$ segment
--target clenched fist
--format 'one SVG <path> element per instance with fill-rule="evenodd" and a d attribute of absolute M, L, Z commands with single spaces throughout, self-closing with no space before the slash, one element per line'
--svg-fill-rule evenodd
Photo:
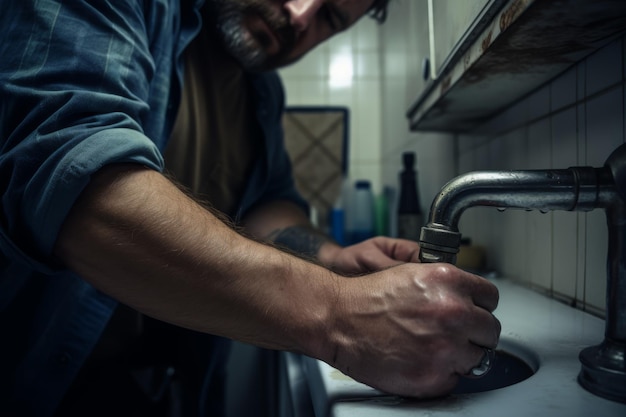
<path fill-rule="evenodd" d="M 498 292 L 495 286 L 486 280 L 449 264 L 425 264 L 407 263 L 356 279 L 344 279 L 339 286 L 333 314 L 334 321 L 328 325 L 328 345 L 323 360 L 355 379 L 383 391 L 401 395 L 423 398 L 446 394 L 454 388 L 460 376 L 466 374 L 481 361 L 485 347 L 494 349 L 497 345 L 501 328 L 499 321 L 491 314 L 498 304 Z"/>

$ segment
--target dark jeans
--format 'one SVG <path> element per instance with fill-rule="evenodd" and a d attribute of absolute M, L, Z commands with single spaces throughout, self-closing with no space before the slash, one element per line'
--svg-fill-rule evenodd
<path fill-rule="evenodd" d="M 148 330 L 142 336 L 141 347 L 130 355 L 112 360 L 89 362 L 80 372 L 54 417 L 105 417 L 223 417 L 225 400 L 225 369 L 230 343 L 225 339 L 191 331 L 155 321 L 148 321 Z"/>

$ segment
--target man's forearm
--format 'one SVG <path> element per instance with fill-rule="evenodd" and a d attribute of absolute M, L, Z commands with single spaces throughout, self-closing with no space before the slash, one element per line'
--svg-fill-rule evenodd
<path fill-rule="evenodd" d="M 269 235 L 269 239 L 278 246 L 286 248 L 307 259 L 316 260 L 318 256 L 321 247 L 329 241 L 328 237 L 315 230 L 311 227 L 305 226 L 296 225 L 286 227 L 281 229 L 277 229 Z"/>
<path fill-rule="evenodd" d="M 57 242 L 55 253 L 65 264 L 99 289 L 126 304 L 148 315 L 183 327 L 228 337 L 266 347 L 302 351 L 312 356 L 320 356 L 322 338 L 316 337 L 331 313 L 336 288 L 332 281 L 339 278 L 326 270 L 239 235 L 209 212 L 187 197 L 159 173 L 135 166 L 119 166 L 104 168 L 93 180 L 74 207 L 62 229 Z"/>
<path fill-rule="evenodd" d="M 102 291 L 148 315 L 183 327 L 227 337 L 264 347 L 296 351 L 323 360 L 359 381 L 388 392 L 419 397 L 440 395 L 452 389 L 459 375 L 466 374 L 484 355 L 484 347 L 495 349 L 501 326 L 491 313 L 497 304 L 497 289 L 487 281 L 450 265 L 406 263 L 356 279 L 345 279 L 319 266 L 239 235 L 206 210 L 187 197 L 159 173 L 135 165 L 104 168 L 92 181 L 76 203 L 61 230 L 55 252 L 66 265 Z M 370 255 L 354 245 L 360 256 L 370 259 Z"/>
<path fill-rule="evenodd" d="M 255 209 L 244 220 L 244 225 L 247 231 L 256 238 L 272 242 L 279 247 L 284 248 L 310 260 L 314 260 L 329 267 L 328 255 L 342 248 L 328 236 L 313 227 L 302 209 L 293 203 L 286 201 L 273 201 Z"/>

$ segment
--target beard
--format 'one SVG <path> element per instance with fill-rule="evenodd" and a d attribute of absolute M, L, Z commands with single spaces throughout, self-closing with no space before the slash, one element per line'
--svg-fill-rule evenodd
<path fill-rule="evenodd" d="M 208 0 L 205 6 L 205 19 L 214 29 L 224 48 L 245 70 L 256 72 L 274 69 L 291 61 L 287 58 L 295 46 L 296 35 L 289 22 L 289 18 L 281 9 L 268 5 L 272 0 Z M 260 18 L 273 33 L 279 44 L 279 50 L 271 54 L 267 51 L 273 42 L 272 36 L 262 30 L 251 30 L 246 25 L 244 20 L 248 17 Z"/>

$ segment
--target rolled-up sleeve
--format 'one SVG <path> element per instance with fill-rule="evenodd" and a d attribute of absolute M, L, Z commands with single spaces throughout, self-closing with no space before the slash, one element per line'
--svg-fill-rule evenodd
<path fill-rule="evenodd" d="M 29 264 L 35 269 L 45 272 L 53 268 L 52 250 L 59 231 L 71 207 L 94 173 L 107 164 L 135 162 L 159 171 L 163 168 L 161 153 L 167 131 L 168 110 L 172 112 L 170 86 L 175 58 L 171 53 L 171 45 L 164 45 L 158 30 L 158 25 L 174 25 L 163 1 L 148 8 L 141 2 L 111 1 L 38 1 L 22 0 L 6 3 L 0 17 L 0 118 L 0 190 L 2 201 L 0 216 L 0 250 L 5 257 Z"/>

